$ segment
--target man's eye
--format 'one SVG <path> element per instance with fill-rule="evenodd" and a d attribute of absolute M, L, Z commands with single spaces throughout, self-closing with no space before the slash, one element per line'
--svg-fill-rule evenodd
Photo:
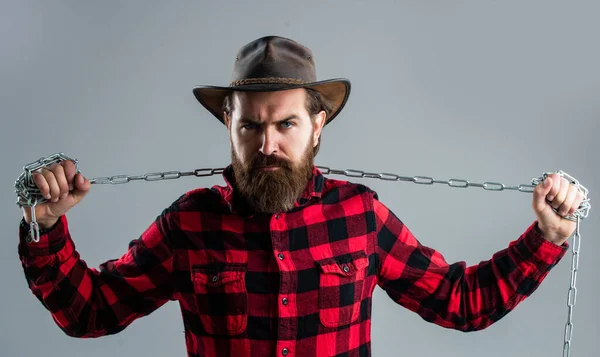
<path fill-rule="evenodd" d="M 283 122 L 281 123 L 282 127 L 287 128 L 291 128 L 294 124 L 291 122 Z"/>
<path fill-rule="evenodd" d="M 247 130 L 251 130 L 255 128 L 256 128 L 256 124 L 246 124 L 241 127 Z"/>

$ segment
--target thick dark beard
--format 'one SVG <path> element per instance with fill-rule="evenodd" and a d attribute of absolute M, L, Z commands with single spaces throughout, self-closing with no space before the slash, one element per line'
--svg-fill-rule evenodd
<path fill-rule="evenodd" d="M 285 212 L 294 208 L 296 202 L 306 188 L 306 186 L 312 175 L 314 155 L 312 148 L 309 144 L 297 168 L 290 162 L 273 155 L 269 156 L 257 153 L 248 164 L 243 164 L 233 149 L 231 151 L 236 193 L 246 202 L 253 211 L 261 213 L 268 213 Z M 273 166 L 279 166 L 279 170 L 271 171 L 261 171 L 257 169 L 264 165 Z"/>

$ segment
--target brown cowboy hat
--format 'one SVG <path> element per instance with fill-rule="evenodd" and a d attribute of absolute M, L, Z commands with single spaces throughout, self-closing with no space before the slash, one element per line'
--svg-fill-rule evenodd
<path fill-rule="evenodd" d="M 226 96 L 233 91 L 262 92 L 284 90 L 298 88 L 311 88 L 321 93 L 331 103 L 332 111 L 326 121 L 325 125 L 331 122 L 339 113 L 347 102 L 351 87 L 349 80 L 341 78 L 317 81 L 314 60 L 312 53 L 309 49 L 294 41 L 286 38 L 275 36 L 266 36 L 253 41 L 242 47 L 237 53 L 233 68 L 232 81 L 228 87 L 216 86 L 199 86 L 193 89 L 193 94 L 200 103 L 219 120 L 224 124 L 222 105 Z"/>

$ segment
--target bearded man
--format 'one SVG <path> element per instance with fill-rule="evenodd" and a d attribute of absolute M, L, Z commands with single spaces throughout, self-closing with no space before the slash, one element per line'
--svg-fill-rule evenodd
<path fill-rule="evenodd" d="M 91 189 L 90 181 L 68 160 L 34 172 L 34 182 L 48 201 L 35 207 L 36 218 L 42 229 L 37 243 L 29 235 L 31 212 L 25 208 L 19 231 L 19 253 L 29 287 L 49 311 L 55 322 L 69 337 L 96 337 L 119 333 L 137 319 L 151 313 L 170 300 L 181 306 L 188 357 L 299 356 L 303 357 L 356 356 L 371 356 L 371 308 L 373 291 L 378 285 L 397 303 L 420 315 L 427 322 L 463 331 L 481 330 L 496 322 L 530 296 L 567 251 L 567 240 L 575 229 L 575 223 L 565 218 L 578 208 L 584 195 L 557 174 L 551 175 L 533 192 L 532 207 L 537 218 L 522 234 L 488 260 L 471 267 L 462 262 L 447 263 L 441 253 L 420 243 L 394 213 L 366 185 L 325 178 L 314 164 L 323 128 L 338 116 L 348 99 L 351 83 L 344 79 L 317 81 L 313 55 L 309 49 L 290 39 L 272 36 L 254 40 L 237 51 L 230 86 L 204 86 L 193 89 L 194 96 L 230 132 L 231 164 L 222 172 L 226 185 L 195 189 L 181 195 L 154 220 L 121 258 L 106 261 L 98 269 L 90 268 L 81 260 L 69 231 L 66 215 Z"/>

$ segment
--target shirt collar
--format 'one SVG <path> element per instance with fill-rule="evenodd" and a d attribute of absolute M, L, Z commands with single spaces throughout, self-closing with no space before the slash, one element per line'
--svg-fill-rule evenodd
<path fill-rule="evenodd" d="M 223 171 L 222 175 L 227 186 L 215 186 L 231 210 L 232 212 L 243 215 L 251 215 L 252 213 L 248 207 L 235 195 L 235 180 L 233 174 L 233 168 L 230 163 Z M 296 201 L 294 209 L 298 209 L 308 204 L 313 197 L 317 199 L 321 197 L 324 185 L 324 177 L 321 171 L 317 167 L 313 165 L 312 174 L 304 190 L 300 196 Z"/>

